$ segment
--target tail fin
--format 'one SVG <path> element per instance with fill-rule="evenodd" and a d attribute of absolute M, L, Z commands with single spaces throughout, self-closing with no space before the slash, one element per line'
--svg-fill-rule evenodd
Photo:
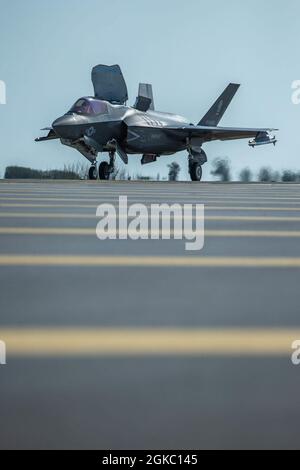
<path fill-rule="evenodd" d="M 225 112 L 232 100 L 238 90 L 240 86 L 239 84 L 235 84 L 231 83 L 228 86 L 214 104 L 211 108 L 198 124 L 200 126 L 217 126 L 222 118 Z"/>

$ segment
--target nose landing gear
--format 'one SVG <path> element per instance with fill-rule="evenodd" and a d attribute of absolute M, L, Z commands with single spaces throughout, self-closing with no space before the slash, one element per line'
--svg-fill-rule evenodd
<path fill-rule="evenodd" d="M 116 155 L 115 151 L 111 151 L 110 153 L 109 151 L 109 158 L 110 160 L 108 164 L 106 161 L 101 162 L 99 166 L 98 173 L 97 170 L 97 165 L 96 161 L 93 162 L 89 170 L 89 171 L 88 175 L 90 180 L 95 180 L 97 179 L 97 172 L 99 176 L 100 181 L 101 180 L 109 180 L 110 176 L 115 170 L 115 155 Z"/>
<path fill-rule="evenodd" d="M 102 180 L 109 180 L 110 172 L 110 168 L 109 170 L 110 165 L 107 162 L 103 161 L 105 162 L 101 162 L 99 166 L 99 179 Z"/>
<path fill-rule="evenodd" d="M 105 162 L 105 161 L 100 163 L 99 168 L 99 179 L 102 180 L 109 180 L 111 174 L 114 172 L 115 168 L 115 162 L 116 152 L 114 151 L 110 151 L 109 154 L 109 163 Z"/>
<path fill-rule="evenodd" d="M 92 165 L 89 170 L 88 174 L 89 180 L 96 180 L 97 178 L 97 171 L 96 164 L 92 164 Z"/>

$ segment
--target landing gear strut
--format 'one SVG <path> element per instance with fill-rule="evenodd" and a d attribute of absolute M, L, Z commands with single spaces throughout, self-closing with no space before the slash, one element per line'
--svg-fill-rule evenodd
<path fill-rule="evenodd" d="M 96 180 L 97 178 L 97 174 L 98 173 L 99 175 L 99 179 L 102 180 L 109 180 L 111 173 L 113 173 L 115 169 L 115 160 L 116 152 L 114 151 L 110 151 L 109 154 L 109 163 L 108 163 L 104 161 L 100 163 L 99 168 L 97 172 L 97 161 L 93 161 L 88 173 L 88 176 L 90 180 Z"/>
<path fill-rule="evenodd" d="M 105 162 L 101 162 L 99 166 L 99 179 L 102 180 L 109 180 L 110 175 L 114 172 L 115 168 L 114 163 L 115 165 L 115 151 L 111 151 L 110 153 L 109 151 L 109 159 L 110 159 L 109 163 Z"/>

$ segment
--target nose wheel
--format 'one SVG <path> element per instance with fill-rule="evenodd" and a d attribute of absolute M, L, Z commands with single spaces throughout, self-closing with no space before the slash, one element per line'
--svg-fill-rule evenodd
<path fill-rule="evenodd" d="M 97 170 L 97 166 L 96 161 L 92 163 L 88 173 L 89 180 L 96 180 L 99 174 L 99 179 L 102 180 L 109 180 L 110 176 L 115 170 L 115 152 L 110 152 L 109 155 L 110 160 L 109 163 L 105 161 L 104 161 L 100 163 L 98 171 Z"/>
<path fill-rule="evenodd" d="M 88 174 L 89 180 L 96 180 L 97 178 L 97 170 L 95 165 L 92 165 L 89 170 Z"/>
<path fill-rule="evenodd" d="M 110 161 L 108 162 L 110 163 L 104 162 L 106 161 L 100 163 L 99 168 L 99 179 L 102 180 L 109 180 L 111 173 L 113 173 L 115 169 L 115 151 L 111 151 L 109 154 Z"/>
<path fill-rule="evenodd" d="M 110 166 L 107 162 L 103 161 L 105 162 L 101 162 L 99 166 L 99 179 L 102 180 L 108 180 L 110 175 Z"/>

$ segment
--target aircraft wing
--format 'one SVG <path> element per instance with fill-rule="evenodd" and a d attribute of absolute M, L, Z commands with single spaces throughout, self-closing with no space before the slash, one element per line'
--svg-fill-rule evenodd
<path fill-rule="evenodd" d="M 216 140 L 221 140 L 221 141 L 242 139 L 253 138 L 264 135 L 267 137 L 270 132 L 276 131 L 279 129 L 265 128 L 245 128 L 223 127 L 195 126 L 192 125 L 188 126 L 168 127 L 164 128 L 165 132 L 171 135 L 175 138 L 182 139 L 187 138 L 191 139 L 196 138 L 203 140 L 205 142 Z"/>

